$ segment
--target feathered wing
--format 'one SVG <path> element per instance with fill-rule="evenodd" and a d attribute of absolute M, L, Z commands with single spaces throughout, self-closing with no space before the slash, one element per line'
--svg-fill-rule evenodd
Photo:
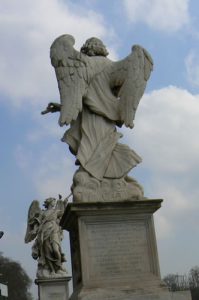
<path fill-rule="evenodd" d="M 119 103 L 120 117 L 121 121 L 128 127 L 132 128 L 136 110 L 138 106 L 140 100 L 143 94 L 148 80 L 150 76 L 151 72 L 153 68 L 153 62 L 151 56 L 143 47 L 136 45 L 132 47 L 132 53 L 124 59 L 118 62 L 115 62 L 112 67 L 112 71 L 110 76 L 110 80 L 112 88 L 115 94 L 119 99 L 120 105 Z"/>
<path fill-rule="evenodd" d="M 27 224 L 27 228 L 25 236 L 25 243 L 28 243 L 35 239 L 35 238 L 37 235 L 38 230 L 41 219 L 41 210 L 39 205 L 39 201 L 35 200 L 33 200 L 29 208 L 28 215 Z"/>
<path fill-rule="evenodd" d="M 75 41 L 72 35 L 62 35 L 55 40 L 52 45 L 50 50 L 50 54 L 51 62 L 55 70 L 56 75 L 60 94 L 61 105 L 61 109 L 59 122 L 60 126 L 69 124 L 76 119 L 79 113 L 82 109 L 82 99 L 85 93 L 88 83 L 87 56 L 77 51 L 73 47 Z"/>

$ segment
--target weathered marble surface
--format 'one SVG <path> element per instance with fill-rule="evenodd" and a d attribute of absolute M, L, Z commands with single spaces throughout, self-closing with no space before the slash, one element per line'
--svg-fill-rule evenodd
<path fill-rule="evenodd" d="M 82 186 L 77 180 L 77 174 L 75 174 L 73 185 L 74 201 L 79 202 L 94 201 L 104 201 L 105 198 L 114 201 L 129 199 L 133 196 L 139 198 L 143 196 L 143 189 L 131 179 L 131 183 L 126 180 L 127 175 L 129 171 L 141 162 L 141 158 L 136 152 L 125 145 L 118 142 L 123 135 L 117 131 L 118 127 L 124 126 L 133 128 L 133 122 L 139 102 L 144 92 L 145 88 L 153 67 L 153 62 L 149 53 L 142 47 L 138 45 L 133 46 L 130 54 L 125 58 L 117 62 L 114 62 L 107 58 L 108 52 L 105 46 L 101 40 L 97 38 L 89 38 L 78 52 L 74 47 L 75 41 L 73 36 L 66 34 L 57 38 L 53 43 L 50 51 L 51 63 L 55 69 L 60 95 L 60 103 L 50 103 L 42 114 L 60 111 L 60 115 L 59 122 L 60 126 L 70 125 L 70 127 L 63 136 L 62 141 L 68 144 L 70 150 L 76 157 L 76 163 L 85 174 L 86 187 Z M 125 190 L 113 196 L 112 187 L 116 178 L 120 185 L 126 184 Z M 96 193 L 92 187 L 94 183 L 97 187 Z M 108 193 L 104 188 L 104 184 L 108 189 Z M 98 194 L 101 197 L 96 199 Z"/>
<path fill-rule="evenodd" d="M 104 178 L 100 181 L 96 179 L 80 168 L 74 175 L 72 188 L 73 197 L 73 201 L 81 203 L 84 202 L 105 202 L 116 201 L 114 202 L 122 201 L 126 199 L 143 199 L 144 195 L 143 189 L 136 180 L 128 176 L 118 179 L 110 179 Z"/>
<path fill-rule="evenodd" d="M 38 286 L 38 300 L 68 300 L 69 298 L 69 282 L 71 279 L 71 277 L 65 277 L 61 278 L 56 278 L 40 279 L 36 279 L 35 282 Z"/>
<path fill-rule="evenodd" d="M 47 198 L 44 202 L 44 210 L 41 209 L 37 200 L 34 200 L 31 204 L 28 212 L 27 229 L 25 237 L 25 243 L 28 243 L 34 240 L 34 243 L 32 247 L 32 258 L 38 261 L 37 276 L 39 278 L 46 278 L 65 277 L 67 273 L 65 268 L 63 264 L 66 260 L 61 248 L 61 242 L 63 238 L 63 233 L 59 223 L 62 216 L 68 200 L 61 201 L 61 197 L 58 201 L 54 198 Z"/>
<path fill-rule="evenodd" d="M 65 229 L 69 231 L 70 235 L 73 275 L 73 280 L 74 292 L 70 300 L 131 300 L 153 300 L 157 299 L 166 300 L 170 299 L 168 291 L 165 285 L 160 278 L 160 274 L 156 242 L 153 219 L 153 213 L 161 206 L 161 200 L 139 200 L 137 201 L 94 203 L 74 203 L 68 205 L 61 221 L 61 226 Z"/>

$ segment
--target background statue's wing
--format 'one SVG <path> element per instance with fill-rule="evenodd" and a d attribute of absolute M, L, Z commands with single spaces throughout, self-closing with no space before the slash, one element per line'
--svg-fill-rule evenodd
<path fill-rule="evenodd" d="M 32 242 L 30 241 L 34 240 L 37 235 L 38 229 L 40 222 L 41 215 L 41 211 L 39 203 L 39 201 L 35 200 L 33 200 L 29 208 L 27 222 L 27 228 L 25 236 L 25 243 Z"/>
<path fill-rule="evenodd" d="M 144 92 L 146 85 L 148 79 L 153 68 L 153 62 L 151 57 L 149 53 L 145 49 L 138 45 L 134 45 L 132 49 L 132 53 L 124 59 L 118 62 L 114 63 L 113 67 L 113 71 L 111 74 L 111 81 L 112 89 L 115 94 L 120 100 L 120 114 L 121 122 L 124 122 L 125 126 L 132 128 L 136 110 L 140 100 Z"/>
<path fill-rule="evenodd" d="M 52 45 L 50 51 L 51 62 L 55 70 L 56 75 L 60 94 L 61 104 L 61 109 L 59 122 L 60 126 L 69 124 L 76 119 L 79 113 L 82 109 L 82 97 L 84 96 L 88 82 L 87 57 L 83 54 L 73 48 L 75 41 L 72 35 L 62 35 L 55 40 Z"/>

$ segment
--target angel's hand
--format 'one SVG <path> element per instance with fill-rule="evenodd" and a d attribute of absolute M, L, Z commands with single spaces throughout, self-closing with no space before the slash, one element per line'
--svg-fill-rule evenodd
<path fill-rule="evenodd" d="M 61 104 L 52 102 L 50 102 L 44 111 L 41 112 L 42 116 L 44 114 L 46 114 L 50 112 L 52 113 L 57 112 L 61 110 Z"/>
<path fill-rule="evenodd" d="M 70 196 L 72 196 L 72 191 L 63 201 L 65 208 L 67 206 L 69 199 Z"/>
<path fill-rule="evenodd" d="M 32 254 L 32 258 L 35 260 L 39 259 L 38 258 L 38 254 L 34 252 Z"/>

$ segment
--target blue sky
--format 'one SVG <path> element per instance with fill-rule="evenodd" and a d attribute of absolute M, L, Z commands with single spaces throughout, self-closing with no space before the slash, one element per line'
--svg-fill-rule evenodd
<path fill-rule="evenodd" d="M 87 38 L 94 36 L 101 38 L 107 46 L 111 59 L 117 60 L 128 55 L 133 44 L 140 44 L 150 52 L 154 60 L 154 70 L 136 115 L 134 130 L 123 129 L 124 141 L 143 158 L 143 162 L 130 173 L 143 185 L 147 198 L 164 198 L 163 206 L 156 214 L 155 219 L 161 271 L 162 275 L 169 273 L 185 274 L 192 267 L 199 264 L 198 250 L 199 246 L 199 200 L 198 179 L 199 161 L 198 157 L 199 149 L 198 133 L 199 129 L 199 3 L 195 0 L 111 0 L 107 1 L 91 0 L 72 1 L 56 0 L 1 0 L 0 22 L 1 45 L 0 50 L 0 83 L 1 139 L 2 145 L 0 149 L 1 165 L 1 203 L 0 210 L 1 230 L 5 230 L 5 235 L 1 241 L 1 250 L 6 255 L 21 262 L 30 276 L 34 279 L 36 264 L 31 258 L 31 247 L 23 243 L 28 207 L 33 199 L 44 200 L 47 196 L 68 195 L 74 171 L 74 158 L 68 151 L 66 145 L 60 142 L 64 129 L 57 126 L 58 115 L 41 116 L 40 113 L 50 101 L 57 101 L 59 97 L 55 75 L 49 59 L 49 48 L 55 38 L 64 33 L 72 34 L 76 40 L 76 49 L 80 47 Z M 68 242 L 65 240 L 64 248 L 68 251 Z"/>

